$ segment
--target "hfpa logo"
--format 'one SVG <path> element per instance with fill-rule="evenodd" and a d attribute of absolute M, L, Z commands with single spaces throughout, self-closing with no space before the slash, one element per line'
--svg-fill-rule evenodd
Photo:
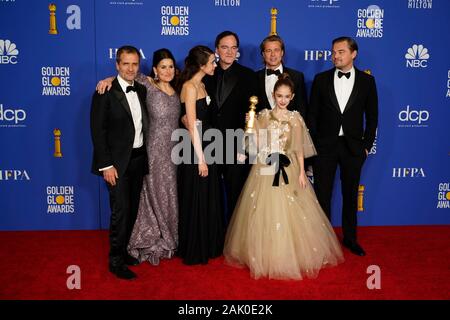
<path fill-rule="evenodd" d="M 0 181 L 20 181 L 25 180 L 29 181 L 30 177 L 26 170 L 0 170 Z"/>
<path fill-rule="evenodd" d="M 423 168 L 408 168 L 405 167 L 401 168 L 393 168 L 393 172 L 392 177 L 395 178 L 425 178 L 426 176 L 424 171 Z"/>
<path fill-rule="evenodd" d="M 305 50 L 304 53 L 304 57 L 305 61 L 326 61 L 331 60 L 331 56 L 332 54 L 330 50 Z"/>

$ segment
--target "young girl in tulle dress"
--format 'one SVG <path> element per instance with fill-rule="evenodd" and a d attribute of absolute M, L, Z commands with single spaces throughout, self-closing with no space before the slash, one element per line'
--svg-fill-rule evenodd
<path fill-rule="evenodd" d="M 318 202 L 313 189 L 306 176 L 303 159 L 315 155 L 316 151 L 303 119 L 298 112 L 286 110 L 289 103 L 293 98 L 294 86 L 288 75 L 282 73 L 274 87 L 274 98 L 276 106 L 273 110 L 264 109 L 259 113 L 255 122 L 256 131 L 253 138 L 257 146 L 256 162 L 253 166 L 239 198 L 226 235 L 224 254 L 227 263 L 236 266 L 248 266 L 253 278 L 267 277 L 273 279 L 291 279 L 316 278 L 321 268 L 336 265 L 344 260 L 341 248 L 333 229 Z"/>

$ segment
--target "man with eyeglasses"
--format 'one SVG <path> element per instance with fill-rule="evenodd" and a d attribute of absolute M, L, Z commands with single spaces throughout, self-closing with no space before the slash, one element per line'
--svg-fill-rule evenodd
<path fill-rule="evenodd" d="M 214 126 L 222 132 L 224 139 L 224 164 L 219 167 L 224 180 L 227 203 L 227 207 L 225 219 L 227 225 L 228 223 L 248 174 L 249 170 L 248 164 L 237 163 L 237 145 L 232 155 L 226 154 L 226 148 L 227 142 L 225 138 L 227 129 L 245 129 L 245 115 L 249 107 L 249 98 L 257 94 L 256 87 L 256 76 L 253 70 L 241 65 L 236 61 L 239 47 L 239 38 L 237 34 L 231 31 L 224 31 L 217 35 L 215 42 L 216 54 L 218 57 L 218 64 L 213 76 L 204 78 L 205 85 L 208 93 L 212 97 L 214 112 Z M 227 159 L 233 159 L 233 163 L 227 163 Z"/>
<path fill-rule="evenodd" d="M 307 105 L 307 97 L 303 73 L 289 68 L 283 65 L 283 59 L 285 51 L 284 41 L 277 35 L 270 35 L 263 40 L 260 45 L 260 51 L 264 61 L 265 67 L 257 72 L 258 82 L 258 93 L 259 103 L 257 106 L 257 111 L 258 111 L 264 108 L 273 109 L 275 105 L 272 93 L 275 84 L 280 74 L 287 73 L 294 84 L 295 88 L 294 93 L 295 93 L 294 98 L 287 108 L 292 111 L 294 110 L 299 111 L 301 115 L 305 118 Z"/>

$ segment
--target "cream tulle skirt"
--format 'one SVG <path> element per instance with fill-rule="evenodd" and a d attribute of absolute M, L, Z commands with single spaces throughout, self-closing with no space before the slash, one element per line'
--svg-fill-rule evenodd
<path fill-rule="evenodd" d="M 227 231 L 224 250 L 224 255 L 227 263 L 237 267 L 247 265 L 253 278 L 267 277 L 273 279 L 291 279 L 316 278 L 321 268 L 334 266 L 344 261 L 342 250 L 333 229 L 318 202 L 313 189 L 308 180 L 306 189 L 301 188 L 298 180 L 299 174 L 299 166 L 295 156 L 288 156 L 292 164 L 285 168 L 290 183 L 285 184 L 280 174 L 279 187 L 272 186 L 274 174 L 266 175 L 261 169 L 267 170 L 268 166 L 263 164 L 254 164 L 241 193 Z"/>

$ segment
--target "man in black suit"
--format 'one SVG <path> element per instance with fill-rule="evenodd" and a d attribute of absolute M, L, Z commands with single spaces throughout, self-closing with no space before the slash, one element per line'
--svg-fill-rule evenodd
<path fill-rule="evenodd" d="M 324 211 L 330 219 L 332 191 L 336 169 L 340 166 L 343 203 L 342 214 L 343 244 L 355 254 L 363 257 L 366 253 L 357 241 L 357 199 L 361 170 L 374 141 L 378 120 L 378 102 L 377 91 L 374 77 L 354 68 L 353 63 L 358 51 L 357 43 L 350 37 L 340 37 L 332 41 L 332 58 L 335 68 L 316 75 L 312 87 L 308 112 L 307 122 L 318 153 L 313 165 L 314 181 L 315 192 Z"/>
<path fill-rule="evenodd" d="M 259 102 L 257 106 L 257 112 L 265 108 L 273 109 L 275 105 L 272 93 L 279 74 L 288 73 L 290 78 L 293 82 L 295 87 L 294 98 L 287 108 L 292 111 L 294 110 L 299 111 L 303 118 L 304 116 L 305 118 L 307 106 L 307 97 L 303 73 L 289 68 L 283 65 L 282 61 L 285 51 L 284 41 L 277 35 L 270 35 L 263 40 L 260 45 L 260 51 L 264 61 L 265 67 L 257 72 L 258 82 L 258 94 Z"/>
<path fill-rule="evenodd" d="M 239 64 L 236 60 L 239 47 L 239 38 L 234 32 L 228 31 L 224 31 L 217 36 L 215 43 L 216 53 L 219 57 L 218 65 L 213 76 L 204 78 L 207 91 L 211 96 L 213 103 L 214 113 L 214 124 L 216 128 L 220 130 L 224 138 L 224 164 L 219 166 L 220 172 L 223 177 L 226 190 L 227 202 L 226 223 L 228 223 L 248 174 L 250 165 L 237 162 L 237 155 L 239 147 L 240 139 L 225 139 L 227 130 L 231 129 L 233 130 L 245 128 L 245 115 L 248 110 L 250 104 L 249 100 L 251 96 L 256 95 L 256 77 L 254 72 L 250 69 Z M 235 147 L 233 152 L 227 152 L 226 145 L 234 142 Z"/>
<path fill-rule="evenodd" d="M 111 89 L 102 95 L 95 93 L 92 100 L 90 121 L 91 133 L 94 150 L 93 154 L 92 173 L 103 177 L 107 184 L 110 199 L 111 215 L 109 237 L 110 241 L 109 270 L 119 278 L 130 280 L 136 277 L 135 273 L 128 269 L 127 265 L 136 265 L 139 261 L 127 254 L 127 245 L 136 219 L 143 177 L 148 171 L 145 142 L 148 123 L 148 118 L 145 106 L 146 88 L 134 81 L 139 69 L 140 57 L 139 52 L 135 47 L 125 46 L 118 50 L 116 58 L 116 67 L 119 75 L 113 80 Z"/>

